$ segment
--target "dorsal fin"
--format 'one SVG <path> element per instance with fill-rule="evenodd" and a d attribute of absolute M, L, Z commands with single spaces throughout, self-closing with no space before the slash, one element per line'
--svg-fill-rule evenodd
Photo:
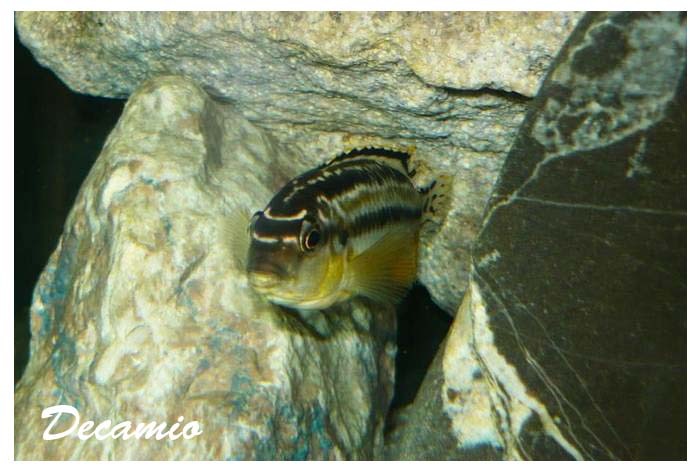
<path fill-rule="evenodd" d="M 330 165 L 358 158 L 380 158 L 380 160 L 398 169 L 408 175 L 410 171 L 408 163 L 411 157 L 408 152 L 391 149 L 383 148 L 365 147 L 367 148 L 356 148 L 342 153 L 327 163 L 327 165 Z"/>

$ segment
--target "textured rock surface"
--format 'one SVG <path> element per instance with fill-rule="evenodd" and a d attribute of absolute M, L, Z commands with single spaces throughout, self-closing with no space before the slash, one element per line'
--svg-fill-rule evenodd
<path fill-rule="evenodd" d="M 524 114 L 527 98 L 534 95 L 548 66 L 581 14 L 577 13 L 230 13 L 89 13 L 27 12 L 17 14 L 16 25 L 21 38 L 41 63 L 53 69 L 73 90 L 111 97 L 127 97 L 141 81 L 159 74 L 172 73 L 189 76 L 215 94 L 231 101 L 243 116 L 274 131 L 280 142 L 300 151 L 297 158 L 281 155 L 278 160 L 296 171 L 315 165 L 348 147 L 366 145 L 415 146 L 417 157 L 427 162 L 434 171 L 455 174 L 454 204 L 443 230 L 431 245 L 424 245 L 419 276 L 440 305 L 453 312 L 461 300 L 468 278 L 470 248 L 495 178 Z"/>
<path fill-rule="evenodd" d="M 437 18 L 477 19 L 482 14 L 356 16 L 334 15 L 27 14 L 16 17 L 22 39 L 72 86 L 81 83 L 94 93 L 127 94 L 139 80 L 167 71 L 187 73 L 225 99 L 226 104 L 210 102 L 195 85 L 175 79 L 154 83 L 135 97 L 81 193 L 60 244 L 38 286 L 33 311 L 32 360 L 16 394 L 17 457 L 294 458 L 488 459 L 493 458 L 684 458 L 686 454 L 686 338 L 685 15 L 674 14 L 594 14 L 582 20 L 533 105 L 504 166 L 482 226 L 480 216 L 526 105 L 521 96 L 498 92 L 507 89 L 528 96 L 521 65 L 513 76 L 448 67 L 458 55 L 439 55 L 445 62 L 424 68 L 432 55 L 415 54 L 414 47 L 444 52 L 464 31 L 436 26 L 427 42 L 413 42 L 418 31 Z M 345 147 L 374 143 L 416 147 L 417 156 L 434 169 L 456 175 L 455 204 L 437 241 L 423 247 L 421 277 L 441 305 L 450 307 L 468 289 L 452 328 L 414 403 L 401 412 L 382 449 L 381 429 L 391 389 L 393 316 L 389 311 L 359 306 L 345 307 L 326 321 L 331 335 L 323 336 L 250 296 L 225 242 L 221 222 L 239 205 L 258 208 L 283 181 Z M 127 442 L 41 442 L 40 409 L 60 402 L 73 403 L 87 419 L 176 420 L 179 415 L 202 421 L 206 434 L 195 441 L 147 444 L 136 453 Z M 574 15 L 521 17 L 518 28 L 500 19 L 498 30 L 523 38 L 528 19 L 558 18 L 571 26 Z M 490 35 L 478 28 L 465 37 L 485 61 L 489 53 L 468 40 Z M 353 24 L 378 28 L 376 35 L 353 31 Z M 239 114 L 268 129 L 264 133 L 239 118 Z M 310 27 L 290 29 L 285 22 L 303 22 Z M 340 25 L 327 37 L 330 20 Z M 217 56 L 226 45 L 231 57 Z"/>
<path fill-rule="evenodd" d="M 72 87 L 85 93 L 114 97 L 127 97 L 142 80 L 158 69 L 193 76 L 233 97 L 260 91 L 248 83 L 249 90 L 234 92 L 235 85 L 244 85 L 246 78 L 268 78 L 270 87 L 286 95 L 292 95 L 278 82 L 291 74 L 301 83 L 310 82 L 309 87 L 338 84 L 330 78 L 344 67 L 361 79 L 363 72 L 372 71 L 378 77 L 393 67 L 407 75 L 409 70 L 421 83 L 458 89 L 478 89 L 486 87 L 531 96 L 536 93 L 541 78 L 579 14 L 535 12 L 376 12 L 310 12 L 186 13 L 27 12 L 18 14 L 17 25 L 24 40 L 37 53 L 40 60 L 53 69 Z M 407 86 L 417 86 L 414 81 L 401 90 L 383 90 L 386 95 L 405 94 L 404 100 L 420 100 L 420 96 L 406 91 Z M 304 77 L 303 67 L 316 61 L 316 75 Z M 387 86 L 402 84 L 397 77 Z M 356 89 L 360 82 L 345 85 Z M 326 78 L 320 73 L 323 67 L 327 70 Z M 76 56 L 75 51 L 88 56 Z"/>
<path fill-rule="evenodd" d="M 147 83 L 129 100 L 123 115 L 81 189 L 58 246 L 37 284 L 31 312 L 32 335 L 30 363 L 15 392 L 15 453 L 17 459 L 239 459 L 370 458 L 381 452 L 383 424 L 392 393 L 394 310 L 355 304 L 341 307 L 326 318 L 324 336 L 296 318 L 258 299 L 251 293 L 236 261 L 226 224 L 239 206 L 261 206 L 278 184 L 269 170 L 276 157 L 292 154 L 242 118 L 229 106 L 213 103 L 197 85 L 179 78 L 168 77 Z M 75 436 L 53 441 L 41 440 L 48 421 L 41 418 L 42 408 L 65 403 L 77 408 L 83 420 L 176 423 L 179 416 L 202 423 L 203 434 L 190 440 L 78 440 Z M 287 173 L 287 159 L 280 159 L 275 169 Z"/>
<path fill-rule="evenodd" d="M 402 422 L 387 438 L 389 458 L 484 458 L 681 459 L 686 457 L 686 29 L 684 13 L 642 14 L 619 13 L 586 15 L 563 50 L 533 106 L 506 161 L 474 248 L 472 279 L 441 356 L 433 366 L 415 402 L 401 416 Z"/>

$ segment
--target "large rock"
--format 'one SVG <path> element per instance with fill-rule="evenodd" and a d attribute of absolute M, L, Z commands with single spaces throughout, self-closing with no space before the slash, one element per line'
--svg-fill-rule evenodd
<path fill-rule="evenodd" d="M 82 187 L 58 245 L 36 287 L 31 312 L 31 359 L 15 393 L 15 454 L 17 459 L 371 459 L 382 451 L 384 418 L 392 395 L 394 342 L 394 309 L 369 306 L 357 302 L 340 307 L 323 319 L 303 321 L 259 299 L 249 290 L 227 225 L 240 209 L 260 208 L 278 185 L 279 176 L 291 172 L 286 158 L 294 154 L 241 117 L 231 106 L 214 103 L 196 84 L 180 78 L 166 77 L 146 83 L 127 103 L 124 113 Z M 61 404 L 76 407 L 83 421 L 140 422 L 200 422 L 202 434 L 191 439 L 163 440 L 132 439 L 80 440 L 75 436 L 49 441 L 41 439 L 50 419 L 42 419 L 42 409 Z M 52 432 L 63 431 L 73 422 L 64 415 Z"/>
<path fill-rule="evenodd" d="M 474 248 L 471 279 L 464 300 L 440 355 L 436 359 L 413 405 L 405 409 L 387 440 L 388 458 L 683 459 L 686 453 L 686 21 L 683 13 L 587 14 L 563 49 L 533 106 L 503 167 Z"/>
<path fill-rule="evenodd" d="M 372 145 L 415 148 L 417 158 L 427 163 L 432 174 L 449 173 L 455 176 L 453 205 L 441 234 L 422 248 L 420 277 L 438 303 L 452 313 L 457 309 L 467 283 L 471 246 L 495 179 L 524 115 L 527 98 L 534 95 L 548 66 L 580 16 L 580 13 L 316 13 L 122 13 L 19 12 L 15 20 L 20 37 L 41 63 L 51 68 L 75 91 L 110 97 L 127 97 L 144 80 L 167 72 L 189 76 L 215 94 L 233 103 L 242 116 L 273 131 L 279 142 L 299 152 L 275 157 L 274 163 L 281 163 L 280 178 L 289 178 L 349 147 Z"/>
<path fill-rule="evenodd" d="M 22 12 L 17 14 L 17 27 L 24 41 L 47 67 L 51 67 L 69 86 L 84 93 L 113 97 L 126 97 L 147 77 L 159 70 L 190 75 L 234 98 L 247 102 L 259 99 L 260 84 L 254 83 L 267 77 L 266 87 L 287 97 L 303 92 L 315 93 L 325 86 L 329 88 L 346 87 L 355 93 L 348 98 L 382 95 L 402 98 L 397 104 L 414 102 L 426 94 L 416 94 L 419 84 L 470 90 L 489 88 L 534 96 L 550 62 L 581 13 L 559 12 L 373 12 L 246 12 L 242 13 L 188 12 Z M 365 85 L 375 83 L 378 77 L 386 77 L 385 90 L 362 90 Z M 410 73 L 417 79 L 407 84 L 402 82 Z M 307 104 L 299 112 L 311 113 Z M 246 93 L 257 94 L 245 100 Z M 285 84 L 297 86 L 291 90 Z"/>

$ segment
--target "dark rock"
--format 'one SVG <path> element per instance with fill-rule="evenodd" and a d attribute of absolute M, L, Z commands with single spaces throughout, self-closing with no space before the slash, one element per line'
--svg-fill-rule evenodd
<path fill-rule="evenodd" d="M 451 430 L 451 419 L 445 411 L 441 395 L 444 384 L 444 377 L 441 366 L 444 350 L 444 345 L 438 353 L 413 403 L 396 414 L 385 440 L 385 459 L 390 460 L 496 460 L 502 457 L 503 452 L 498 448 L 485 443 L 469 450 L 461 448 L 459 440 Z M 449 389 L 447 396 L 456 396 L 458 391 Z"/>
<path fill-rule="evenodd" d="M 675 13 L 587 14 L 562 50 L 532 107 L 505 162 L 473 249 L 471 282 L 441 352 L 434 361 L 414 402 L 402 410 L 386 440 L 387 457 L 406 459 L 680 459 L 686 456 L 686 18 Z"/>
<path fill-rule="evenodd" d="M 535 393 L 565 437 L 583 458 L 678 459 L 686 456 L 686 138 L 685 26 L 675 14 L 637 15 L 612 28 L 616 14 L 587 16 L 568 47 L 571 62 L 558 63 L 537 99 L 504 166 L 474 252 L 474 279 L 486 301 L 488 320 L 497 350 L 515 367 L 528 392 Z M 521 427 L 526 455 L 541 458 L 538 427 Z M 549 91 L 572 90 L 569 100 L 551 102 Z M 542 130 L 557 130 L 553 136 Z"/>
<path fill-rule="evenodd" d="M 574 56 L 572 62 L 572 69 L 576 72 L 592 78 L 611 71 L 620 66 L 620 64 L 628 54 L 629 50 L 625 36 L 621 29 L 616 26 L 606 24 L 597 29 L 590 31 L 593 39 L 591 44 L 577 51 Z M 601 61 L 598 57 L 602 50 L 607 54 L 606 60 Z"/>

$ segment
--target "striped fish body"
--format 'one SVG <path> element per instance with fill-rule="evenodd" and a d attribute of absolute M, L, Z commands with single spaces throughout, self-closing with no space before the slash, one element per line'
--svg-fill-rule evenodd
<path fill-rule="evenodd" d="M 384 150 L 364 149 L 343 155 L 290 181 L 274 196 L 265 209 L 255 214 L 251 221 L 247 268 L 248 278 L 253 288 L 274 303 L 298 309 L 322 309 L 356 296 L 396 303 L 416 279 L 418 238 L 424 208 L 431 202 L 429 194 L 416 188 L 410 178 L 407 154 Z"/>

